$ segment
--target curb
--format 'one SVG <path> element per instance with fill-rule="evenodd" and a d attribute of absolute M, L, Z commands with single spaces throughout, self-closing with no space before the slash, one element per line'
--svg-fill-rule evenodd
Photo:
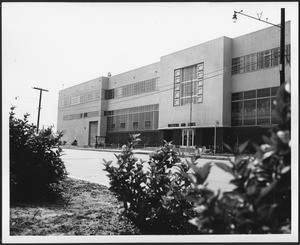
<path fill-rule="evenodd" d="M 105 149 L 83 148 L 61 148 L 64 149 L 81 150 L 94 151 L 105 152 L 120 153 L 121 151 L 122 150 L 114 149 Z M 234 156 L 226 156 L 228 157 L 222 156 L 215 156 L 203 155 L 199 158 L 203 159 L 214 160 L 229 160 L 229 159 Z M 155 151 L 143 151 L 136 149 L 138 150 L 133 150 L 133 153 L 136 154 L 143 154 L 148 155 Z M 185 157 L 189 158 L 192 156 L 187 155 Z"/>

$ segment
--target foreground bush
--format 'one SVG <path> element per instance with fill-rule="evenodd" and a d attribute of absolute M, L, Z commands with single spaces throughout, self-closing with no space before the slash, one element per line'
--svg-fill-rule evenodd
<path fill-rule="evenodd" d="M 159 149 L 151 155 L 148 162 L 140 162 L 134 156 L 132 151 L 135 144 L 139 142 L 138 135 L 131 135 L 131 140 L 128 144 L 123 146 L 121 155 L 116 155 L 118 160 L 116 164 L 109 162 L 105 162 L 105 169 L 109 174 L 111 189 L 115 193 L 118 199 L 123 202 L 126 216 L 130 218 L 145 234 L 184 234 L 195 233 L 197 230 L 188 221 L 196 214 L 192 209 L 192 205 L 182 197 L 190 185 L 190 181 L 184 177 L 178 170 L 182 168 L 184 172 L 188 170 L 186 165 L 182 163 L 172 144 L 165 142 L 164 146 Z"/>
<path fill-rule="evenodd" d="M 264 137 L 265 144 L 260 146 L 256 146 L 257 150 L 255 157 L 248 157 L 242 154 L 247 145 L 247 141 L 236 149 L 230 149 L 235 155 L 235 160 L 228 165 L 216 162 L 215 165 L 232 175 L 232 183 L 237 187 L 233 190 L 222 194 L 213 192 L 204 186 L 210 164 L 208 163 L 206 168 L 201 169 L 194 167 L 196 178 L 191 178 L 193 190 L 186 195 L 186 199 L 194 202 L 194 208 L 199 215 L 190 221 L 196 226 L 201 233 L 227 234 L 235 234 L 290 233 L 291 229 L 290 225 L 291 213 L 291 161 L 290 138 L 290 123 L 291 115 L 289 84 L 280 87 L 276 101 L 276 109 L 279 122 L 278 127 L 274 127 L 270 138 Z"/>
<path fill-rule="evenodd" d="M 289 84 L 280 87 L 276 101 L 276 109 L 279 125 L 271 129 L 271 138 L 263 137 L 265 144 L 256 147 L 256 154 L 252 156 L 246 155 L 245 151 L 248 141 L 234 149 L 228 148 L 235 155 L 235 159 L 228 164 L 217 162 L 209 162 L 201 167 L 197 167 L 194 160 L 188 162 L 188 166 L 182 162 L 170 143 L 165 142 L 164 146 L 150 156 L 149 162 L 139 162 L 133 155 L 132 151 L 133 147 L 138 141 L 137 136 L 132 136 L 132 141 L 123 147 L 122 154 L 117 156 L 118 160 L 116 165 L 106 161 L 105 166 L 110 178 L 111 189 L 124 204 L 125 212 L 142 230 L 152 234 L 192 234 L 196 233 L 205 234 L 242 234 L 291 233 L 291 149 L 290 142 L 291 118 L 290 95 Z M 236 186 L 232 191 L 215 193 L 207 187 L 207 179 L 213 164 L 233 176 L 231 182 Z M 197 229 L 196 232 L 190 225 Z"/>
<path fill-rule="evenodd" d="M 59 143 L 63 133 L 53 134 L 51 127 L 36 133 L 36 126 L 28 123 L 28 114 L 25 114 L 23 120 L 14 118 L 14 107 L 11 108 L 9 125 L 10 135 L 10 140 L 9 144 L 10 148 L 10 197 L 11 201 L 37 200 L 52 200 L 60 195 L 63 189 L 59 182 L 67 175 L 65 167 L 60 157 L 61 155 L 61 148 L 55 148 Z"/>

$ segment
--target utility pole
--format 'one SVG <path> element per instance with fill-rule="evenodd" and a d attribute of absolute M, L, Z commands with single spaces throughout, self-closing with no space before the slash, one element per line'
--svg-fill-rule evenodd
<path fill-rule="evenodd" d="M 217 119 L 215 122 L 215 128 L 214 132 L 215 130 L 214 135 L 214 155 L 216 155 L 216 149 L 217 145 L 216 147 L 217 143 L 216 145 L 217 141 L 217 126 L 219 125 L 219 121 Z"/>
<path fill-rule="evenodd" d="M 280 85 L 284 84 L 285 82 L 285 8 L 281 8 L 281 23 L 280 28 L 281 26 L 280 39 L 280 75 Z"/>
<path fill-rule="evenodd" d="M 41 105 L 42 91 L 48 92 L 50 91 L 45 89 L 34 87 L 32 88 L 40 91 L 39 104 L 38 111 L 37 126 L 37 133 L 39 130 L 39 123 L 40 115 Z"/>

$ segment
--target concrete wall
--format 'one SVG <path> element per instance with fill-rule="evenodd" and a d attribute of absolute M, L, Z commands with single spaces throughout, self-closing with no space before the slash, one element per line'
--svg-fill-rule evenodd
<path fill-rule="evenodd" d="M 159 128 L 167 128 L 170 123 L 190 123 L 190 105 L 178 106 L 173 107 L 173 94 L 174 70 L 199 63 L 204 61 L 204 74 L 203 97 L 203 103 L 192 105 L 192 122 L 196 122 L 196 126 L 205 127 L 214 125 L 216 120 L 219 120 L 221 125 L 223 120 L 222 114 L 223 106 L 223 81 L 224 49 L 225 38 L 223 37 L 177 52 L 161 57 L 160 103 L 159 120 Z M 228 41 L 226 41 L 226 45 L 228 45 Z"/>
<path fill-rule="evenodd" d="M 115 76 L 111 76 L 109 79 L 108 88 L 111 89 L 135 83 L 144 81 L 150 79 L 160 77 L 160 63 L 158 62 L 153 64 L 152 64 L 132 70 Z M 107 110 L 114 110 L 133 107 L 142 106 L 152 104 L 158 104 L 160 97 L 158 91 L 153 92 L 145 93 L 132 96 L 114 99 L 108 101 Z"/>
<path fill-rule="evenodd" d="M 88 145 L 89 123 L 91 121 L 98 121 L 98 128 L 99 126 L 99 117 L 84 118 L 64 121 L 63 118 L 66 115 L 74 114 L 79 113 L 84 113 L 94 111 L 100 111 L 100 99 L 95 101 L 90 102 L 61 108 L 58 108 L 58 118 L 57 127 L 59 131 L 64 131 L 65 133 L 63 139 L 67 141 L 67 144 L 71 144 L 76 138 L 78 145 Z M 92 92 L 96 90 L 101 89 L 101 78 L 97 78 L 87 82 L 76 85 L 69 88 L 64 89 L 59 92 L 59 100 L 64 99 L 85 93 Z"/>
<path fill-rule="evenodd" d="M 231 76 L 232 53 L 232 39 L 225 37 L 224 36 L 223 65 L 224 69 L 223 70 L 223 89 L 222 87 L 223 93 L 223 103 L 222 116 L 222 120 L 219 125 L 226 126 L 230 126 L 231 124 L 231 93 L 232 89 Z"/>

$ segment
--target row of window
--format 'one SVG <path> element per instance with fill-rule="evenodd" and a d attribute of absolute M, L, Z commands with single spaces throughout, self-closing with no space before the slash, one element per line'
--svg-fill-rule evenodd
<path fill-rule="evenodd" d="M 104 111 L 104 116 L 117 115 L 125 115 L 129 114 L 145 112 L 158 111 L 159 109 L 159 104 L 151 104 L 153 105 L 149 105 L 143 106 L 135 107 L 120 109 L 112 111 Z"/>
<path fill-rule="evenodd" d="M 75 114 L 65 115 L 63 118 L 64 121 L 69 120 L 73 120 L 85 118 L 95 117 L 99 117 L 99 111 L 91 111 L 93 112 L 79 113 Z"/>
<path fill-rule="evenodd" d="M 98 100 L 100 100 L 101 96 L 100 95 L 100 90 L 98 90 L 91 92 L 82 94 L 61 100 L 59 102 L 59 108 L 61 108 L 75 105 L 80 104 L 86 103 Z"/>
<path fill-rule="evenodd" d="M 123 109 L 112 111 L 108 111 L 104 114 L 107 116 L 107 131 L 126 131 L 149 130 L 153 130 L 158 128 L 158 103 L 153 105 L 143 106 Z"/>
<path fill-rule="evenodd" d="M 264 51 L 232 59 L 232 75 L 237 74 L 253 71 L 261 69 L 273 67 L 279 65 L 280 61 L 280 48 L 272 48 L 274 49 L 269 49 Z M 286 45 L 285 50 L 285 55 L 287 60 L 290 60 L 290 45 Z"/>
<path fill-rule="evenodd" d="M 105 99 L 107 100 L 117 98 L 121 98 L 135 95 L 154 91 L 158 90 L 159 77 L 143 81 L 132 84 L 127 85 L 113 89 L 107 90 L 105 90 Z"/>
<path fill-rule="evenodd" d="M 232 103 L 231 110 L 232 122 L 232 126 L 247 126 L 264 125 L 277 124 L 278 120 L 276 119 L 274 102 L 276 98 L 276 94 L 279 87 L 273 87 L 269 88 L 240 92 L 232 94 Z"/>
<path fill-rule="evenodd" d="M 174 96 L 173 105 L 178 106 L 187 104 L 194 103 L 203 103 L 203 90 L 204 68 L 204 62 L 191 66 L 178 69 L 174 71 Z"/>

